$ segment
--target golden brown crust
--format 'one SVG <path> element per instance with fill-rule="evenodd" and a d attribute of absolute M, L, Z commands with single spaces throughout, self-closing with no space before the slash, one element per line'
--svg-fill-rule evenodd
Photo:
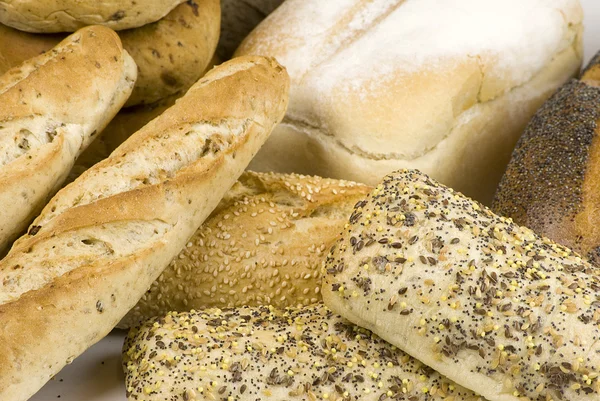
<path fill-rule="evenodd" d="M 26 399 L 67 363 L 109 332 L 138 300 L 217 204 L 285 113 L 289 81 L 285 70 L 272 59 L 249 57 L 234 60 L 212 71 L 189 90 L 179 102 L 127 140 L 109 158 L 96 165 L 58 193 L 0 263 L 0 316 L 7 325 L 0 325 L 0 398 L 18 401 Z"/>
<path fill-rule="evenodd" d="M 245 172 L 225 196 L 214 211 L 138 303 L 118 326 L 124 328 L 134 326 L 149 318 L 165 314 L 170 311 L 185 311 L 210 307 L 227 307 L 271 305 L 277 307 L 302 306 L 320 301 L 320 268 L 326 253 L 341 231 L 355 203 L 364 197 L 371 190 L 368 186 L 351 182 L 292 174 L 281 174 Z"/>
<path fill-rule="evenodd" d="M 588 258 L 595 264 L 600 264 L 600 215 L 597 210 L 600 199 L 598 195 L 598 181 L 600 177 L 598 131 L 598 123 L 600 119 L 600 89 L 597 84 L 599 56 L 597 56 L 586 69 L 580 80 L 573 80 L 563 86 L 537 112 L 520 139 L 513 153 L 511 161 L 496 193 L 493 208 L 498 214 L 513 218 L 517 222 L 572 249 Z"/>
<path fill-rule="evenodd" d="M 138 28 L 118 32 L 124 47 L 132 56 L 138 67 L 138 78 L 133 92 L 125 106 L 131 106 L 142 103 L 152 103 L 186 89 L 198 80 L 208 65 L 214 53 L 217 44 L 220 26 L 220 9 L 219 0 L 190 0 L 177 7 L 162 19 L 154 23 Z M 64 35 L 45 35 L 22 32 L 0 24 L 0 73 L 28 59 L 50 49 L 62 39 Z"/>

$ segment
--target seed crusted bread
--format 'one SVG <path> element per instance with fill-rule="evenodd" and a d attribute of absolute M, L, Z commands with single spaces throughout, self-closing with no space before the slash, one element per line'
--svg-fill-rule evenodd
<path fill-rule="evenodd" d="M 449 378 L 493 401 L 541 401 L 552 400 L 587 401 L 598 400 L 600 392 L 600 278 L 599 271 L 571 251 L 505 218 L 494 215 L 490 210 L 418 172 L 404 170 L 387 176 L 353 212 L 342 238 L 334 247 L 325 264 L 327 273 L 323 281 L 323 299 L 330 308 L 356 324 L 369 329 Z"/>
<path fill-rule="evenodd" d="M 321 301 L 321 266 L 327 251 L 337 238 L 349 216 L 355 203 L 364 198 L 371 188 L 365 185 L 344 181 L 291 174 L 245 172 L 224 197 L 211 215 L 191 238 L 183 249 L 120 324 L 119 327 L 129 327 L 137 325 L 151 317 L 163 315 L 170 311 L 187 311 L 194 309 L 271 305 L 281 308 L 291 306 L 300 307 Z"/>
<path fill-rule="evenodd" d="M 214 309 L 199 312 L 173 313 L 149 321 L 139 328 L 130 331 L 124 347 L 124 363 L 128 399 L 138 401 L 249 400 L 354 400 L 369 401 L 392 400 L 429 401 L 440 400 L 468 401 L 482 400 L 479 396 L 453 383 L 370 332 L 350 323 L 319 304 L 303 308 L 280 310 L 273 307 L 244 307 L 224 310 Z"/>
<path fill-rule="evenodd" d="M 0 0 L 0 23 L 10 26 L 23 31 L 43 33 L 62 32 L 72 32 L 88 25 L 103 25 L 115 30 L 134 28 L 159 20 L 184 0 L 45 0 Z"/>
<path fill-rule="evenodd" d="M 8 255 L 0 263 L 0 400 L 26 400 L 66 364 L 108 333 L 138 301 L 218 203 L 224 194 L 237 179 L 274 127 L 283 117 L 287 103 L 289 79 L 285 70 L 272 59 L 257 57 L 237 58 L 213 70 L 197 83 L 176 104 L 131 137 L 106 159 L 81 175 L 78 179 L 57 193 L 29 228 L 28 233 L 16 241 Z"/>
<path fill-rule="evenodd" d="M 36 57 L 8 71 L 0 79 L 0 254 L 25 229 L 47 200 L 60 186 L 65 179 L 75 160 L 118 111 L 131 93 L 136 77 L 136 67 L 134 61 L 123 48 L 117 35 L 108 28 L 96 26 L 83 29 L 71 35 L 45 54 Z"/>

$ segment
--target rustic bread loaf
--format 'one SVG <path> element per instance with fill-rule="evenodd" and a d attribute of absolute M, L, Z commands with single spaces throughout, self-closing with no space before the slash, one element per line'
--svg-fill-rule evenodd
<path fill-rule="evenodd" d="M 453 383 L 365 329 L 356 326 L 327 309 L 322 303 L 300 309 L 294 308 L 282 310 L 271 307 L 243 307 L 235 309 L 210 309 L 205 311 L 186 313 L 172 313 L 149 321 L 139 328 L 130 331 L 124 347 L 124 366 L 128 399 L 133 401 L 196 400 L 235 400 L 244 401 L 267 400 L 279 401 L 352 400 L 370 401 L 393 400 L 428 401 L 479 401 L 481 397 Z"/>
<path fill-rule="evenodd" d="M 516 223 L 525 225 L 538 233 L 566 246 L 586 257 L 596 266 L 600 266 L 600 212 L 598 208 L 600 203 L 600 149 L 599 145 L 600 101 L 600 54 L 592 61 L 580 79 L 570 81 L 546 102 L 533 118 L 515 148 L 512 158 L 498 188 L 492 208 L 498 214 L 513 218 Z"/>
<path fill-rule="evenodd" d="M 70 361 L 109 332 L 136 303 L 218 203 L 221 198 L 238 177 L 285 112 L 289 82 L 285 70 L 272 59 L 257 57 L 237 58 L 213 70 L 191 88 L 176 104 L 131 137 L 106 159 L 87 171 L 53 198 L 29 228 L 28 234 L 18 239 L 0 265 L 0 400 L 24 401 Z"/>
<path fill-rule="evenodd" d="M 578 0 L 486 0 L 350 0 L 325 2 L 318 0 L 288 0 L 263 21 L 242 43 L 236 55 L 254 54 L 274 56 L 289 70 L 292 82 L 290 106 L 286 117 L 250 165 L 252 170 L 290 172 L 346 179 L 375 185 L 385 174 L 400 168 L 419 168 L 444 183 L 486 203 L 490 203 L 517 139 L 536 110 L 560 85 L 579 71 L 582 53 L 581 48 L 582 11 Z"/>
<path fill-rule="evenodd" d="M 327 252 L 342 230 L 355 203 L 362 199 L 371 189 L 367 186 L 350 182 L 289 174 L 245 172 L 227 193 L 213 212 L 144 296 L 119 325 L 124 328 L 134 326 L 152 317 L 163 315 L 170 311 L 187 311 L 195 309 L 269 305 L 281 308 L 292 306 L 299 307 L 321 301 L 321 266 Z"/>
<path fill-rule="evenodd" d="M 138 28 L 118 32 L 124 47 L 132 56 L 138 67 L 138 78 L 133 93 L 126 103 L 127 107 L 138 104 L 153 103 L 178 92 L 185 91 L 202 76 L 214 53 L 219 38 L 220 20 L 220 9 L 219 0 L 190 0 L 175 8 L 165 17 L 154 23 Z M 47 35 L 22 32 L 0 24 L 0 73 L 28 59 L 50 49 L 63 38 L 64 34 Z"/>
<path fill-rule="evenodd" d="M 87 25 L 103 25 L 115 30 L 134 28 L 159 20 L 184 0 L 42 0 L 0 0 L 0 23 L 10 26 L 23 31 L 44 33 L 61 32 L 72 32 Z"/>
<path fill-rule="evenodd" d="M 325 264 L 327 274 L 323 279 L 323 299 L 331 309 L 353 322 L 372 331 L 449 378 L 493 401 L 554 400 L 585 401 L 599 400 L 600 394 L 600 297 L 600 271 L 566 248 L 494 214 L 488 209 L 416 171 L 403 171 L 387 176 L 365 200 L 357 205 L 342 239 L 334 247 Z"/>
<path fill-rule="evenodd" d="M 122 46 L 117 35 L 108 28 L 96 26 L 83 29 L 71 35 L 45 54 L 37 56 L 10 70 L 0 77 L 0 199 L 0 254 L 23 231 L 65 179 L 75 160 L 124 104 L 131 91 L 136 78 L 136 65 Z"/>

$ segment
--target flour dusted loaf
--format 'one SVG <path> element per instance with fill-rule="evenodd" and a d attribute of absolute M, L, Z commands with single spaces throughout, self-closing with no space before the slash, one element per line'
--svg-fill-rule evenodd
<path fill-rule="evenodd" d="M 10 26 L 23 31 L 44 33 L 59 32 L 72 32 L 87 25 L 103 25 L 115 30 L 134 28 L 159 20 L 184 0 L 42 0 L 0 0 L 0 23 Z"/>
<path fill-rule="evenodd" d="M 25 229 L 47 200 L 62 184 L 77 157 L 118 111 L 131 93 L 136 77 L 136 68 L 132 59 L 122 47 L 117 35 L 108 28 L 96 26 L 83 29 L 71 35 L 48 52 L 7 71 L 0 80 L 0 254 Z"/>
<path fill-rule="evenodd" d="M 597 266 L 600 266 L 600 193 L 598 189 L 600 184 L 600 150 L 598 137 L 600 118 L 600 55 L 596 55 L 579 80 L 572 80 L 566 84 L 544 104 L 531 121 L 516 147 L 505 174 L 500 183 L 492 207 L 496 213 L 513 218 L 516 223 L 521 224 L 570 248 L 584 256 Z"/>
<path fill-rule="evenodd" d="M 280 310 L 272 307 L 245 307 L 221 310 L 217 309 L 187 313 L 170 313 L 163 317 L 150 320 L 138 329 L 131 330 L 124 346 L 124 366 L 128 399 L 134 401 L 253 400 L 329 400 L 333 401 L 348 400 L 375 401 L 385 400 L 438 401 L 481 401 L 479 396 L 453 383 L 368 331 L 354 325 L 319 304 L 304 308 Z"/>
<path fill-rule="evenodd" d="M 272 59 L 257 57 L 237 58 L 213 70 L 197 83 L 176 104 L 132 136 L 106 159 L 84 173 L 75 181 L 58 192 L 28 229 L 28 233 L 15 242 L 8 255 L 0 261 L 0 399 L 18 401 L 27 399 L 66 364 L 108 333 L 138 301 L 234 183 L 285 112 L 289 82 L 286 71 Z"/>
<path fill-rule="evenodd" d="M 449 378 L 493 401 L 538 401 L 547 400 L 592 401 L 600 398 L 600 272 L 568 249 L 492 213 L 489 209 L 413 170 L 394 173 L 386 177 L 363 202 L 358 204 L 340 241 L 334 247 L 325 264 L 327 274 L 323 279 L 323 299 L 331 309 L 358 325 L 367 328 Z"/>
<path fill-rule="evenodd" d="M 271 305 L 281 308 L 290 306 L 301 307 L 321 300 L 321 266 L 327 252 L 342 230 L 356 202 L 364 198 L 371 188 L 365 185 L 350 182 L 289 174 L 245 172 L 234 186 L 228 191 L 215 210 L 194 235 L 140 301 L 118 326 L 127 327 L 136 325 L 151 317 L 163 315 L 170 311 L 186 311 L 203 308 Z"/>
<path fill-rule="evenodd" d="M 578 72 L 581 61 L 581 8 L 578 0 L 445 0 L 346 0 L 342 1 L 290 0 L 280 6 L 245 39 L 236 54 L 256 54 L 273 56 L 289 70 L 292 81 L 290 106 L 284 122 L 277 128 L 249 168 L 258 171 L 295 172 L 351 180 L 375 185 L 385 174 L 400 168 L 419 168 L 443 183 L 489 204 L 517 139 L 536 110 L 561 84 Z"/>
<path fill-rule="evenodd" d="M 220 20 L 220 7 L 219 0 L 189 0 L 178 6 L 163 18 L 156 22 L 139 28 L 118 32 L 124 47 L 131 55 L 138 66 L 138 78 L 134 90 L 126 104 L 127 107 L 139 104 L 147 104 L 159 101 L 178 92 L 185 91 L 201 77 L 212 58 L 219 38 Z M 47 35 L 22 32 L 0 24 L 0 73 L 53 47 L 63 38 L 64 34 Z"/>

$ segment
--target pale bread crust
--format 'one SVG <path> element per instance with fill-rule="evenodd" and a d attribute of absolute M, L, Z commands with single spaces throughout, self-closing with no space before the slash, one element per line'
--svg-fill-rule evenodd
<path fill-rule="evenodd" d="M 120 30 L 139 27 L 157 21 L 163 17 L 184 0 L 43 0 L 1 0 L 0 5 L 0 23 L 28 32 L 44 33 L 65 32 L 73 32 L 87 25 L 103 25 L 115 30 Z"/>
<path fill-rule="evenodd" d="M 355 203 L 368 194 L 370 187 L 352 182 L 291 174 L 258 173 L 246 171 L 225 195 L 215 210 L 192 237 L 139 302 L 118 326 L 122 328 L 132 327 L 151 317 L 163 315 L 170 311 L 187 311 L 194 309 L 270 305 L 280 308 L 305 306 L 321 300 L 321 266 L 327 252 L 342 230 Z"/>
<path fill-rule="evenodd" d="M 153 103 L 187 89 L 199 79 L 211 61 L 219 38 L 220 20 L 220 9 L 219 0 L 192 0 L 179 5 L 163 18 L 156 22 L 139 28 L 118 32 L 124 47 L 134 59 L 138 67 L 138 78 L 133 92 L 127 102 L 125 107 Z M 45 35 L 23 32 L 0 24 L 0 35 L 3 39 L 0 43 L 0 74 L 25 60 L 50 49 L 64 38 L 64 34 Z"/>
<path fill-rule="evenodd" d="M 0 253 L 24 230 L 48 199 L 62 184 L 76 159 L 119 110 L 131 93 L 136 77 L 135 63 L 123 48 L 117 35 L 108 28 L 96 26 L 82 29 L 68 37 L 47 53 L 26 61 L 21 65 L 10 70 L 0 77 L 0 121 L 2 136 L 0 147 L 3 157 L 0 174 Z"/>
<path fill-rule="evenodd" d="M 235 59 L 213 70 L 197 83 L 176 104 L 131 137 L 107 159 L 96 165 L 58 193 L 0 263 L 0 315 L 5 323 L 0 326 L 0 398 L 18 401 L 27 399 L 66 364 L 108 333 L 134 305 L 218 203 L 285 113 L 289 83 L 286 71 L 272 59 L 257 57 Z"/>
<path fill-rule="evenodd" d="M 325 261 L 322 293 L 325 304 L 354 323 L 371 330 L 442 374 L 492 401 L 546 400 L 596 401 L 600 393 L 600 342 L 600 303 L 597 299 L 600 283 L 598 270 L 568 249 L 494 214 L 480 204 L 438 183 L 417 170 L 405 170 L 389 174 L 363 202 L 359 203 L 349 220 L 349 226 Z"/>
<path fill-rule="evenodd" d="M 260 24 L 242 43 L 235 54 L 259 54 L 274 56 L 289 69 L 292 82 L 290 105 L 286 118 L 289 128 L 278 129 L 249 168 L 259 171 L 299 172 L 374 184 L 385 174 L 399 168 L 419 168 L 457 189 L 488 204 L 516 141 L 535 109 L 559 86 L 578 71 L 581 61 L 581 8 L 577 0 L 556 2 L 556 9 L 550 13 L 540 1 L 528 1 L 526 5 L 539 8 L 547 18 L 552 15 L 550 26 L 533 12 L 528 18 L 540 18 L 540 28 L 537 38 L 552 38 L 534 63 L 512 63 L 506 60 L 522 59 L 520 44 L 495 55 L 494 43 L 489 44 L 490 50 L 476 54 L 455 52 L 449 59 L 436 59 L 428 50 L 414 49 L 414 57 L 419 60 L 422 52 L 429 62 L 415 67 L 411 62 L 390 58 L 387 63 L 374 65 L 372 47 L 383 54 L 393 53 L 393 49 L 383 49 L 380 44 L 394 34 L 393 21 L 401 18 L 405 9 L 414 9 L 416 1 L 381 2 L 380 15 L 365 23 L 375 2 L 352 0 L 341 2 L 338 10 L 326 18 L 313 11 L 320 6 L 318 1 L 291 0 L 284 3 Z M 426 20 L 415 28 L 414 37 L 427 36 L 435 27 L 428 27 Z M 413 37 L 394 37 L 399 49 L 409 47 Z M 465 11 L 465 19 L 477 19 L 476 13 Z M 463 3 L 453 0 L 443 4 L 453 4 L 459 10 Z M 495 22 L 499 33 L 510 29 Z M 522 46 L 538 47 L 524 38 Z M 495 20 L 490 16 L 486 25 L 494 26 Z M 556 36 L 546 35 L 549 30 L 557 31 Z"/>

